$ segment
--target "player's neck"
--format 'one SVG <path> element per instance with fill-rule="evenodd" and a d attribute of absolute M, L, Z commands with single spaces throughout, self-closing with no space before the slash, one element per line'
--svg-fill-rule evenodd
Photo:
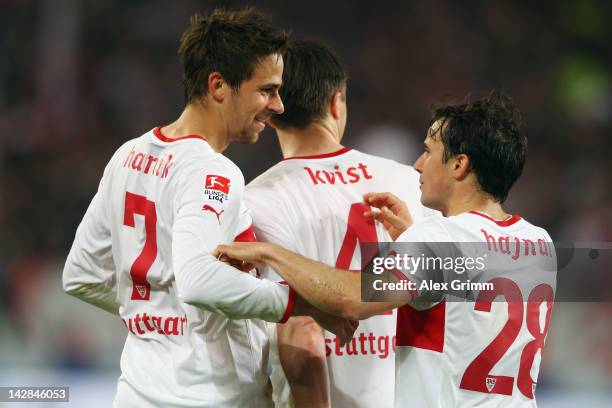
<path fill-rule="evenodd" d="M 476 211 L 484 213 L 496 220 L 502 220 L 508 217 L 508 215 L 503 209 L 500 203 L 494 200 L 490 195 L 477 191 L 464 192 L 456 192 L 453 194 L 454 198 L 449 201 L 446 207 L 441 212 L 446 216 L 452 216 L 457 215 L 471 211 Z"/>
<path fill-rule="evenodd" d="M 282 153 L 284 158 L 309 156 L 335 152 L 339 150 L 343 147 L 340 143 L 341 136 L 331 127 L 319 122 L 315 122 L 304 129 L 297 129 L 293 128 L 284 130 L 276 129 Z"/>
<path fill-rule="evenodd" d="M 226 129 L 220 124 L 224 123 L 219 119 L 218 114 L 207 109 L 202 104 L 188 104 L 185 108 L 178 119 L 171 124 L 164 127 L 163 131 L 165 136 L 169 138 L 179 138 L 188 135 L 199 135 L 204 137 L 212 148 L 217 152 L 221 153 L 226 149 L 229 143 Z"/>

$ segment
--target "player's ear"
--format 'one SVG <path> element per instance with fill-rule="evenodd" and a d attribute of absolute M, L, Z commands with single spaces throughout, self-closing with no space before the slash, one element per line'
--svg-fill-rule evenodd
<path fill-rule="evenodd" d="M 330 100 L 330 112 L 333 118 L 337 120 L 340 118 L 341 112 L 341 104 L 344 103 L 344 98 L 342 92 L 343 91 L 338 90 L 332 94 L 332 96 Z"/>
<path fill-rule="evenodd" d="M 470 160 L 468 156 L 464 154 L 457 154 L 453 159 L 453 172 L 454 176 L 457 180 L 461 180 L 465 178 L 469 174 L 471 170 L 471 165 Z"/>
<path fill-rule="evenodd" d="M 215 101 L 221 102 L 225 99 L 230 87 L 219 72 L 214 71 L 209 74 L 208 79 L 208 92 Z"/>

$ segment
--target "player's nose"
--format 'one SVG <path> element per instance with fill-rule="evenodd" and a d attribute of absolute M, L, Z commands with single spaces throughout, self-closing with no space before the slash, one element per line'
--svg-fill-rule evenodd
<path fill-rule="evenodd" d="M 418 173 L 422 173 L 423 164 L 424 158 L 423 160 L 423 155 L 422 155 L 418 157 L 413 166 L 414 168 Z"/>
<path fill-rule="evenodd" d="M 277 114 L 278 115 L 283 113 L 284 111 L 284 106 L 281 99 L 279 94 L 275 92 L 275 95 L 271 98 L 270 98 L 268 106 L 269 111 L 273 114 Z"/>

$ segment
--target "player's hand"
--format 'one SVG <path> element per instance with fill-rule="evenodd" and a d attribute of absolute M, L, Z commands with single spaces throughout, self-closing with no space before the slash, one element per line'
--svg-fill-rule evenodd
<path fill-rule="evenodd" d="M 226 260 L 233 265 L 232 262 L 237 264 L 243 262 L 251 265 L 251 270 L 254 265 L 263 264 L 266 254 L 268 254 L 273 244 L 262 242 L 236 242 L 226 245 L 219 245 L 213 252 L 214 256 L 221 260 Z"/>
<path fill-rule="evenodd" d="M 293 316 L 310 316 L 323 328 L 337 335 L 340 342 L 343 345 L 351 339 L 360 322 L 342 318 L 331 314 L 317 308 L 301 297 L 298 292 L 298 294 L 295 298 L 293 313 Z"/>
<path fill-rule="evenodd" d="M 359 324 L 359 321 L 349 320 L 321 311 L 312 317 L 317 321 L 318 324 L 326 330 L 333 333 L 338 336 L 338 337 L 342 347 L 351 340 Z"/>
<path fill-rule="evenodd" d="M 227 264 L 228 264 L 233 267 L 247 273 L 256 268 L 256 265 L 240 260 L 233 259 L 224 254 L 220 254 L 219 256 L 218 254 L 218 260 Z"/>
<path fill-rule="evenodd" d="M 411 215 L 405 203 L 396 196 L 388 192 L 381 193 L 368 193 L 364 195 L 364 202 L 367 204 L 380 210 L 381 211 L 365 211 L 363 216 L 380 221 L 384 226 L 394 241 L 413 223 Z"/>

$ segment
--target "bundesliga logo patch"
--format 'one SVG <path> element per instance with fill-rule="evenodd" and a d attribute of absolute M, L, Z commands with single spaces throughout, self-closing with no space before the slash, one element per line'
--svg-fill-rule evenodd
<path fill-rule="evenodd" d="M 222 176 L 216 175 L 206 175 L 205 188 L 204 192 L 209 200 L 213 200 L 217 201 L 221 203 L 228 199 L 229 190 L 230 184 L 230 180 Z"/>

